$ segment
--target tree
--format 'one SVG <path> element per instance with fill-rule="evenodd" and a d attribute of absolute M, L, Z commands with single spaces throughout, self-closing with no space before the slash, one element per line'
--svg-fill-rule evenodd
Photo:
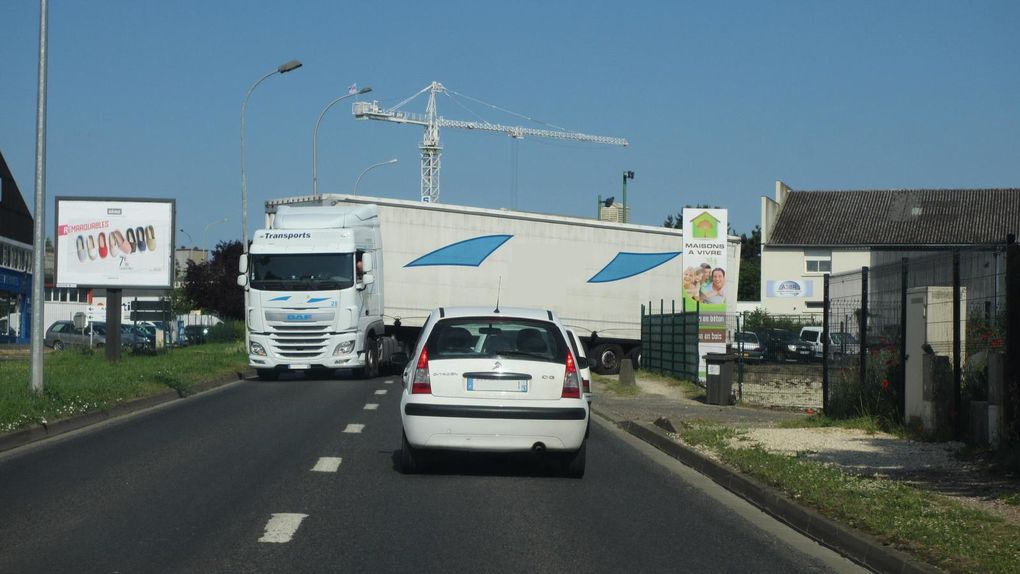
<path fill-rule="evenodd" d="M 192 301 L 197 308 L 213 313 L 220 317 L 240 320 L 244 318 L 244 300 L 243 291 L 236 283 L 238 262 L 244 250 L 240 241 L 229 242 L 220 242 L 212 252 L 210 260 L 199 264 L 189 261 L 183 285 L 185 296 Z"/>

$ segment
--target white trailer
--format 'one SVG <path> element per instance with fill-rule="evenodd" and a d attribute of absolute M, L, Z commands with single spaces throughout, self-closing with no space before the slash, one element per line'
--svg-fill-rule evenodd
<path fill-rule="evenodd" d="M 680 301 L 683 275 L 682 230 L 499 209 L 489 209 L 348 195 L 295 196 L 266 202 L 267 228 L 273 229 L 275 216 L 281 206 L 347 211 L 368 206 L 377 207 L 382 250 L 374 259 L 377 268 L 373 295 L 381 299 L 385 335 L 372 334 L 380 346 L 377 358 L 384 367 L 393 356 L 411 345 L 430 311 L 436 307 L 465 305 L 534 307 L 551 309 L 589 345 L 594 370 L 604 373 L 616 372 L 623 357 L 639 358 L 641 304 Z M 739 238 L 731 237 L 728 258 L 729 284 L 735 293 L 739 271 Z M 362 368 L 365 360 L 354 360 L 338 368 Z M 358 337 L 357 350 L 363 349 L 364 337 Z"/>

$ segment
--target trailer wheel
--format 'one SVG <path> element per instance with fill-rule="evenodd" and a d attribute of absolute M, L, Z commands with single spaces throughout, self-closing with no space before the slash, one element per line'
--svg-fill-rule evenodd
<path fill-rule="evenodd" d="M 638 370 L 640 367 L 642 356 L 640 347 L 633 347 L 627 354 L 627 358 L 631 360 L 632 365 L 635 370 Z"/>
<path fill-rule="evenodd" d="M 622 346 L 614 344 L 603 344 L 595 347 L 592 352 L 592 358 L 594 362 L 592 368 L 596 373 L 606 375 L 613 375 L 619 373 L 621 361 L 624 355 Z"/>

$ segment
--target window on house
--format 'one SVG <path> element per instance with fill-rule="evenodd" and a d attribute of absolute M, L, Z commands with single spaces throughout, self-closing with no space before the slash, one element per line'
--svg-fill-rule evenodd
<path fill-rule="evenodd" d="M 831 251 L 807 251 L 805 254 L 805 271 L 808 273 L 831 273 Z"/>

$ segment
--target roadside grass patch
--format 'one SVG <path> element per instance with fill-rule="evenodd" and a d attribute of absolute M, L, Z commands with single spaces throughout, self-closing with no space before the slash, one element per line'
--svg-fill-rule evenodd
<path fill-rule="evenodd" d="M 691 399 L 706 398 L 705 389 L 693 382 L 687 379 L 682 379 L 646 370 L 639 370 L 636 376 L 639 378 L 658 382 L 681 390 L 686 398 Z"/>
<path fill-rule="evenodd" d="M 723 462 L 785 493 L 796 501 L 811 507 L 837 521 L 876 536 L 880 540 L 950 572 L 1015 572 L 1020 559 L 1020 528 L 988 513 L 968 508 L 946 497 L 894 481 L 853 475 L 832 466 L 793 457 L 770 453 L 760 447 L 733 448 L 729 439 L 739 435 L 738 431 L 716 426 L 704 426 L 681 430 L 680 435 L 686 444 L 709 447 Z"/>
<path fill-rule="evenodd" d="M 171 388 L 184 397 L 196 383 L 229 373 L 244 370 L 248 364 L 240 343 L 220 343 L 195 346 L 149 356 L 126 354 L 118 364 L 107 363 L 104 354 L 71 350 L 46 354 L 44 362 L 44 392 L 39 396 L 29 390 L 29 361 L 0 361 L 0 433 L 13 431 L 36 424 L 47 424 L 63 418 L 109 409 L 127 400 L 157 394 Z"/>
<path fill-rule="evenodd" d="M 635 396 L 639 394 L 640 390 L 637 385 L 627 385 L 621 383 L 616 379 L 606 376 L 593 373 L 592 376 L 594 381 L 599 383 L 604 389 L 622 396 Z"/>

